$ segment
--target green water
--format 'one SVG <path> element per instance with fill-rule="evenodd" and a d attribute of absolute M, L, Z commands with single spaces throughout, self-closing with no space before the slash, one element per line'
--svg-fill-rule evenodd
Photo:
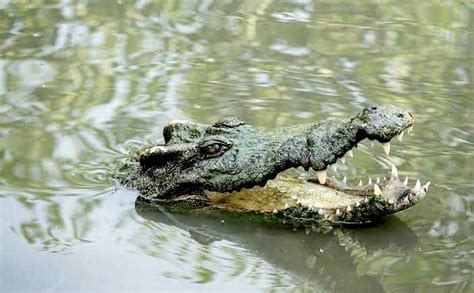
<path fill-rule="evenodd" d="M 29 290 L 55 291 L 76 290 L 212 290 L 372 292 L 473 292 L 474 241 L 473 236 L 474 140 L 473 47 L 474 5 L 472 1 L 309 1 L 246 0 L 198 1 L 26 1 L 0 0 L 0 291 Z M 156 210 L 135 208 L 136 193 L 118 187 L 109 176 L 110 170 L 133 148 L 153 141 L 162 142 L 161 129 L 168 119 L 186 119 L 208 124 L 229 115 L 269 129 L 330 118 L 346 118 L 370 103 L 390 103 L 411 109 L 418 119 L 414 131 L 401 142 L 394 140 L 390 158 L 384 155 L 380 144 L 362 143 L 349 161 L 329 176 L 348 176 L 350 183 L 388 173 L 391 163 L 396 163 L 402 176 L 432 182 L 428 196 L 421 203 L 373 227 L 358 229 L 336 229 L 328 232 L 278 227 L 236 218 L 215 218 L 168 215 Z"/>

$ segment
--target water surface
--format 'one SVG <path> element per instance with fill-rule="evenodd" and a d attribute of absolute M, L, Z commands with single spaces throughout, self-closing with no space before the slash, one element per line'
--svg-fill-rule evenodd
<path fill-rule="evenodd" d="M 348 292 L 472 292 L 474 242 L 473 237 L 473 158 L 474 153 L 473 36 L 474 5 L 469 1 L 281 1 L 271 0 L 211 1 L 0 1 L 0 235 L 0 291 L 27 290 L 59 291 L 70 290 L 148 290 L 159 289 L 268 291 L 282 289 Z M 432 182 L 430 193 L 423 202 L 371 228 L 318 231 L 269 226 L 240 219 L 178 216 L 135 206 L 136 193 L 117 186 L 109 174 L 130 150 L 149 142 L 162 142 L 161 129 L 168 119 L 186 119 L 208 124 L 228 115 L 270 129 L 329 118 L 346 118 L 370 103 L 389 103 L 406 107 L 416 114 L 417 126 L 402 142 L 394 141 L 390 158 L 384 155 L 380 144 L 361 143 L 354 157 L 330 176 L 348 176 L 353 183 L 388 172 L 392 163 L 398 164 L 400 175 Z"/>

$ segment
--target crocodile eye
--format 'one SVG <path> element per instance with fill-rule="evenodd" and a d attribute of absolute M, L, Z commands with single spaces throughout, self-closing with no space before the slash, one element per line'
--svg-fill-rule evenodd
<path fill-rule="evenodd" d="M 200 152 L 203 157 L 211 158 L 219 156 L 223 154 L 232 146 L 232 142 L 222 137 L 214 137 L 212 138 L 200 143 L 199 148 Z"/>
<path fill-rule="evenodd" d="M 205 153 L 210 154 L 208 155 L 213 155 L 219 153 L 222 148 L 219 144 L 216 143 L 214 144 L 209 145 L 204 148 Z"/>

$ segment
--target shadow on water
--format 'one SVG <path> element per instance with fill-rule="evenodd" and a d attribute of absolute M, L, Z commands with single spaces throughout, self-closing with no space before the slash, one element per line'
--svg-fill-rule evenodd
<path fill-rule="evenodd" d="M 397 261 L 401 258 L 409 259 L 409 255 L 414 251 L 418 243 L 418 237 L 405 223 L 395 216 L 389 217 L 374 227 L 367 227 L 355 229 L 347 228 L 320 228 L 292 229 L 288 226 L 275 227 L 276 223 L 263 223 L 256 218 L 251 219 L 247 216 L 230 216 L 223 214 L 208 215 L 171 213 L 160 206 L 137 200 L 135 204 L 136 212 L 143 218 L 150 221 L 176 227 L 189 233 L 193 240 L 204 246 L 208 246 L 217 241 L 225 240 L 234 243 L 255 254 L 269 263 L 302 279 L 311 285 L 336 292 L 382 292 L 384 286 L 380 276 L 374 275 L 366 275 L 358 271 L 358 263 L 389 251 L 393 260 Z"/>

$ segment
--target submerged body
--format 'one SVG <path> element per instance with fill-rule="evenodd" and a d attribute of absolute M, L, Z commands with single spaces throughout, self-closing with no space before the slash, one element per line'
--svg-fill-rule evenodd
<path fill-rule="evenodd" d="M 328 166 L 344 159 L 344 155 L 350 155 L 359 142 L 366 138 L 383 143 L 387 155 L 390 147 L 389 141 L 412 125 L 414 120 L 410 113 L 391 106 L 370 106 L 354 117 L 343 121 L 325 121 L 267 132 L 260 128 L 254 127 L 234 118 L 226 118 L 210 126 L 184 121 L 171 121 L 165 127 L 163 133 L 165 144 L 153 146 L 140 151 L 132 160 L 124 165 L 118 177 L 121 183 L 138 190 L 142 199 L 176 207 L 224 210 L 242 213 L 270 214 L 280 218 L 305 223 L 326 221 L 332 223 L 367 223 L 386 215 L 408 208 L 423 198 L 429 184 L 422 186 L 419 182 L 413 187 L 409 187 L 406 182 L 400 182 L 395 166 L 390 179 L 374 183 L 370 182 L 364 186 L 350 187 L 343 181 L 328 180 L 326 173 Z M 309 180 L 289 179 L 278 175 L 286 170 L 299 167 L 316 171 L 317 179 Z"/>

